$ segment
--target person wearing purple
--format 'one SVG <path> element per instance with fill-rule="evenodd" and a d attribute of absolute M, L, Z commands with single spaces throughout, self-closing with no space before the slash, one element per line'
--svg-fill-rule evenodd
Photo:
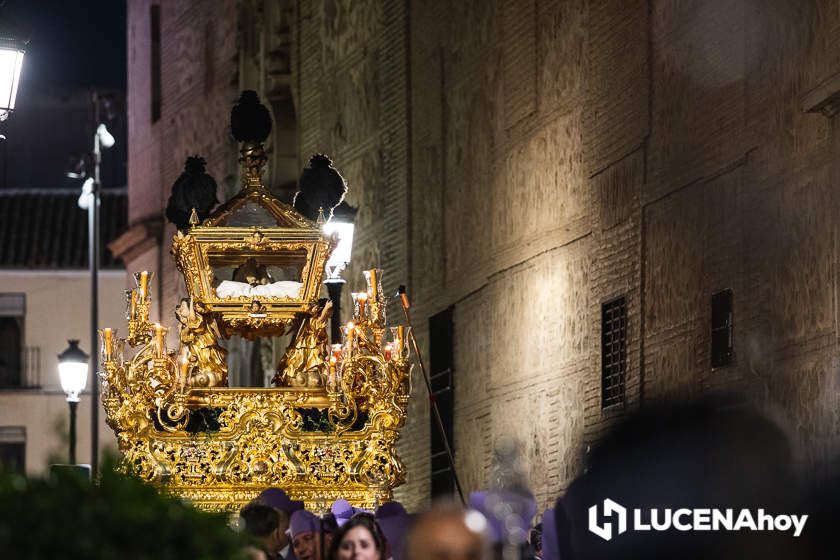
<path fill-rule="evenodd" d="M 331 523 L 325 522 L 306 510 L 298 510 L 292 514 L 289 527 L 292 545 L 297 560 L 323 560 L 322 552 L 330 546 L 332 538 Z"/>
<path fill-rule="evenodd" d="M 561 560 L 559 549 L 559 544 L 556 523 L 556 515 L 554 507 L 546 509 L 542 516 L 542 530 L 541 547 L 543 560 Z"/>
<path fill-rule="evenodd" d="M 482 513 L 488 521 L 489 536 L 492 542 L 500 544 L 522 544 L 526 543 L 532 519 L 536 513 L 536 503 L 532 495 L 512 490 L 502 489 L 491 489 L 491 490 L 471 492 L 468 499 L 469 507 Z"/>
<path fill-rule="evenodd" d="M 357 513 L 366 511 L 364 510 L 355 508 L 346 500 L 342 499 L 338 499 L 331 505 L 331 511 L 339 528 L 345 524 Z"/>
<path fill-rule="evenodd" d="M 298 510 L 302 510 L 304 506 L 303 502 L 291 500 L 285 492 L 279 488 L 273 487 L 265 490 L 253 501 L 268 506 L 278 512 L 279 522 L 279 526 L 283 536 L 277 560 L 297 560 L 291 545 L 291 540 L 288 535 L 289 524 L 291 515 Z"/>
<path fill-rule="evenodd" d="M 288 557 L 279 555 L 284 548 L 288 550 L 288 537 L 285 532 L 285 528 L 281 527 L 280 522 L 281 513 L 269 506 L 256 501 L 252 501 L 241 509 L 239 516 L 242 529 L 251 539 L 254 545 L 270 560 L 274 560 Z"/>
<path fill-rule="evenodd" d="M 410 518 L 404 507 L 398 502 L 392 502 L 383 503 L 377 510 L 375 514 L 375 519 L 382 531 L 385 537 L 387 546 L 387 552 L 386 556 L 394 560 L 402 560 L 404 544 L 404 537 L 410 525 Z"/>

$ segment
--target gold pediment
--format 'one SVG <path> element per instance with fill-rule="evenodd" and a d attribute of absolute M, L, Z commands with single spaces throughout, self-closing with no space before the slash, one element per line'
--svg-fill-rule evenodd
<path fill-rule="evenodd" d="M 304 229 L 315 229 L 317 225 L 299 214 L 294 208 L 280 201 L 264 189 L 262 185 L 248 186 L 235 196 L 215 210 L 201 225 L 209 227 L 250 227 L 255 226 L 266 227 Z"/>

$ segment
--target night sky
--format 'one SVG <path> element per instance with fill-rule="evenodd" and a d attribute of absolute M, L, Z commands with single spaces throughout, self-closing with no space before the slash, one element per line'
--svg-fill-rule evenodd
<path fill-rule="evenodd" d="M 66 178 L 66 171 L 72 167 L 71 161 L 91 150 L 94 121 L 90 93 L 94 89 L 107 94 L 107 90 L 126 90 L 126 8 L 124 0 L 5 0 L 4 14 L 12 19 L 29 40 L 22 70 L 15 111 L 4 125 L 6 140 L 0 143 L 0 188 L 79 188 L 82 180 Z M 119 100 L 107 117 L 100 117 L 118 141 L 116 147 L 102 155 L 102 183 L 104 188 L 119 187 L 126 185 L 127 134 L 124 108 Z"/>
<path fill-rule="evenodd" d="M 28 33 L 30 38 L 21 79 L 21 88 L 53 86 L 106 87 L 125 89 L 126 57 L 126 9 L 124 0 L 7 0 L 4 8 L 19 26 Z"/>

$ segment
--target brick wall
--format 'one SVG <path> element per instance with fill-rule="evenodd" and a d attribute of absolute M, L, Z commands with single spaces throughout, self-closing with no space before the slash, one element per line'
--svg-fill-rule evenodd
<path fill-rule="evenodd" d="M 200 155 L 206 159 L 208 171 L 219 183 L 219 195 L 223 200 L 238 189 L 238 172 L 236 164 L 236 147 L 228 132 L 229 109 L 238 94 L 237 2 L 188 1 L 152 2 L 145 0 L 133 0 L 128 3 L 128 98 L 129 144 L 129 212 L 131 225 L 135 225 L 148 219 L 161 218 L 174 182 L 181 172 L 187 156 Z M 156 246 L 130 258 L 126 268 L 130 271 L 148 268 L 158 273 L 158 284 L 153 295 L 157 315 L 165 325 L 174 322 L 172 310 L 185 289 L 168 251 L 174 228 L 168 223 L 154 241 Z M 152 122 L 151 101 L 152 80 L 150 11 L 153 4 L 160 7 L 161 106 L 159 119 Z"/>
<path fill-rule="evenodd" d="M 456 311 L 456 460 L 468 491 L 488 483 L 493 440 L 509 434 L 523 441 L 525 465 L 541 505 L 547 505 L 580 470 L 586 449 L 621 413 L 602 411 L 600 400 L 600 309 L 602 303 L 620 294 L 628 300 L 627 409 L 664 397 L 695 396 L 713 390 L 741 390 L 788 428 L 802 464 L 820 467 L 837 451 L 837 320 L 835 306 L 837 247 L 828 155 L 830 122 L 799 110 L 801 96 L 837 71 L 838 48 L 827 38 L 840 22 L 837 11 L 790 3 L 629 2 L 434 2 L 411 6 L 411 53 L 411 280 L 416 289 L 416 323 L 454 302 Z M 710 369 L 710 300 L 714 291 L 732 288 L 735 308 L 735 365 L 717 370 Z M 428 430 L 422 393 L 406 436 L 412 479 L 403 491 L 419 504 L 426 493 Z"/>
<path fill-rule="evenodd" d="M 408 282 L 408 260 L 411 254 L 408 233 L 409 138 L 408 51 L 408 16 L 406 3 L 400 1 L 348 0 L 326 3 L 304 0 L 299 3 L 299 37 L 297 91 L 301 154 L 304 160 L 318 151 L 329 155 L 348 183 L 347 203 L 358 208 L 352 263 L 342 276 L 348 281 L 344 291 L 345 318 L 350 305 L 350 293 L 364 287 L 363 270 L 376 266 L 384 267 L 383 287 L 386 294 L 393 294 L 399 284 Z M 427 450 L 418 445 L 414 432 L 423 420 L 422 411 L 415 410 L 422 395 L 412 403 L 411 418 L 400 448 L 403 457 L 409 467 L 409 481 L 399 495 L 408 505 L 419 504 L 427 476 Z M 402 317 L 398 307 L 392 303 L 387 311 L 393 323 Z M 419 377 L 414 385 L 420 387 Z"/>

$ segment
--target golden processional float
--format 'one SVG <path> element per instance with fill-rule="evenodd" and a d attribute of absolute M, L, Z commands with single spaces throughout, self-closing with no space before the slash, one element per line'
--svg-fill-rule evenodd
<path fill-rule="evenodd" d="M 411 386 L 407 326 L 386 327 L 381 270 L 366 270 L 367 292 L 354 295 L 354 319 L 343 327 L 343 343 L 329 345 L 327 335 L 331 304 L 318 299 L 326 263 L 339 241 L 321 217 L 314 222 L 272 196 L 260 180 L 266 158 L 262 145 L 268 131 L 241 143 L 242 191 L 201 221 L 194 207 L 187 226 L 173 237 L 171 251 L 188 292 L 175 311 L 180 325 L 175 349 L 168 344 L 166 327 L 149 321 L 152 272 L 135 272 L 136 288 L 127 291 L 128 336 L 121 340 L 114 329 L 101 329 L 101 395 L 109 426 L 116 432 L 123 468 L 206 511 L 236 511 L 268 486 L 280 487 L 312 511 L 325 511 L 335 499 L 345 498 L 357 507 L 371 508 L 392 498 L 392 489 L 405 481 L 405 468 L 394 448 L 404 421 Z M 226 353 L 219 341 L 235 335 L 250 340 L 286 334 L 294 335 L 278 365 L 273 388 L 228 388 Z M 123 354 L 126 342 L 135 351 L 130 357 Z"/>

